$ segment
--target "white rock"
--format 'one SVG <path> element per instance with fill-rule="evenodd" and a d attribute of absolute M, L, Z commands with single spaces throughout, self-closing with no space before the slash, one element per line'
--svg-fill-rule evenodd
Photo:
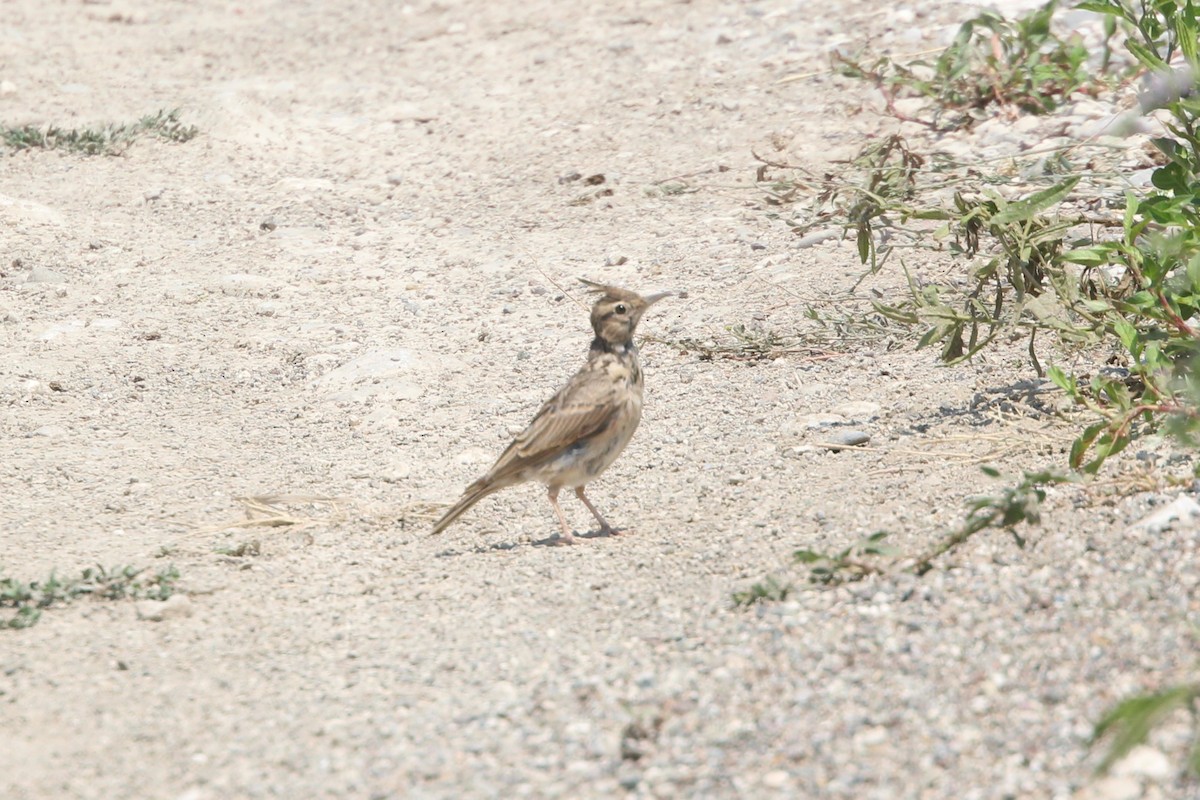
<path fill-rule="evenodd" d="M 176 594 L 164 601 L 146 600 L 136 602 L 135 607 L 138 618 L 150 621 L 162 621 L 174 618 L 188 617 L 193 614 L 193 608 L 187 595 L 181 594 Z"/>
<path fill-rule="evenodd" d="M 0 96 L 11 96 L 17 92 L 17 86 L 12 81 L 4 80 L 0 82 Z"/>
<path fill-rule="evenodd" d="M 1139 800 L 1142 796 L 1142 788 L 1140 782 L 1128 777 L 1110 776 L 1084 788 L 1075 794 L 1073 800 Z"/>
<path fill-rule="evenodd" d="M 85 323 L 81 320 L 68 320 L 60 323 L 54 323 L 43 328 L 40 332 L 35 335 L 37 339 L 43 341 L 50 341 L 65 335 L 77 333 L 85 328 Z"/>
<path fill-rule="evenodd" d="M 222 292 L 229 295 L 262 297 L 272 292 L 275 288 L 275 284 L 272 280 L 259 276 L 244 274 L 232 274 L 221 277 L 218 283 Z"/>
<path fill-rule="evenodd" d="M 1166 755 L 1160 751 L 1149 746 L 1139 745 L 1131 750 L 1128 755 L 1113 767 L 1112 774 L 1118 776 L 1143 777 L 1159 782 L 1166 781 L 1174 777 L 1175 771 Z"/>
<path fill-rule="evenodd" d="M 783 770 L 773 770 L 762 775 L 761 782 L 764 787 L 772 789 L 782 789 L 788 782 L 789 776 L 787 772 Z"/>
<path fill-rule="evenodd" d="M 1153 534 L 1157 534 L 1174 527 L 1178 521 L 1194 527 L 1196 519 L 1200 517 L 1200 504 L 1184 494 L 1180 494 L 1172 503 L 1142 519 L 1130 527 L 1130 531 L 1140 531 Z"/>
<path fill-rule="evenodd" d="M 401 348 L 394 348 L 369 352 L 352 360 L 321 377 L 316 383 L 316 388 L 325 394 L 325 399 L 334 402 L 363 402 L 369 400 L 411 400 L 421 396 L 424 388 L 409 379 L 418 360 L 411 351 Z"/>
<path fill-rule="evenodd" d="M 60 426 L 54 425 L 47 425 L 38 428 L 33 431 L 33 435 L 48 438 L 61 438 L 67 435 L 66 429 Z"/>
<path fill-rule="evenodd" d="M 67 283 L 67 277 L 61 273 L 43 266 L 36 266 L 31 269 L 26 278 L 26 283 Z"/>
<path fill-rule="evenodd" d="M 858 420 L 871 419 L 877 417 L 881 407 L 879 403 L 868 401 L 850 401 L 834 408 L 833 413 L 850 420 Z"/>

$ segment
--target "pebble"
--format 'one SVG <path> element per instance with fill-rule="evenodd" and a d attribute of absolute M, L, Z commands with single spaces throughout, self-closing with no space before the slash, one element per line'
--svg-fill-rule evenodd
<path fill-rule="evenodd" d="M 84 329 L 85 323 L 81 320 L 67 320 L 63 322 L 50 324 L 44 328 L 37 334 L 35 338 L 41 341 L 50 341 L 65 335 L 76 333 Z"/>
<path fill-rule="evenodd" d="M 1151 534 L 1159 534 L 1175 527 L 1178 522 L 1190 523 L 1194 527 L 1196 519 L 1200 516 L 1200 504 L 1185 494 L 1181 494 L 1168 505 L 1147 516 L 1130 526 L 1130 531 L 1141 531 Z"/>
<path fill-rule="evenodd" d="M 16 84 L 9 80 L 0 81 L 0 96 L 10 96 L 17 93 L 18 90 Z"/>
<path fill-rule="evenodd" d="M 869 442 L 871 438 L 870 434 L 860 430 L 847 429 L 827 432 L 823 437 L 822 446 L 832 451 L 837 452 L 847 447 L 860 446 Z"/>
<path fill-rule="evenodd" d="M 780 789 L 787 785 L 789 780 L 789 776 L 787 772 L 783 770 L 773 770 L 763 775 L 761 782 L 764 787 L 771 789 Z"/>
<path fill-rule="evenodd" d="M 1140 800 L 1143 796 L 1141 783 L 1133 778 L 1122 776 L 1110 776 L 1085 787 L 1074 795 L 1074 800 Z"/>
<path fill-rule="evenodd" d="M 235 296 L 248 296 L 263 297 L 273 292 L 277 285 L 273 280 L 260 276 L 245 274 L 230 274 L 221 277 L 218 281 L 218 285 L 222 293 Z"/>
<path fill-rule="evenodd" d="M 1135 747 L 1119 762 L 1112 768 L 1112 774 L 1116 776 L 1142 777 L 1163 783 L 1175 775 L 1175 769 L 1166 755 L 1157 749 L 1144 745 L 1140 745 Z"/>
<path fill-rule="evenodd" d="M 794 432 L 812 430 L 843 424 L 848 420 L 839 414 L 827 413 L 812 413 L 814 414 L 801 415 L 786 423 L 785 430 Z"/>
<path fill-rule="evenodd" d="M 67 434 L 66 429 L 61 426 L 55 425 L 46 425 L 38 428 L 33 431 L 34 436 L 49 438 L 64 438 Z"/>
<path fill-rule="evenodd" d="M 194 610 L 187 595 L 181 594 L 176 594 L 164 601 L 148 600 L 138 601 L 135 605 L 136 612 L 139 619 L 150 621 L 161 621 L 192 616 Z"/>
<path fill-rule="evenodd" d="M 421 396 L 424 391 L 422 386 L 410 378 L 419 362 L 410 350 L 399 348 L 393 348 L 373 351 L 362 355 L 334 369 L 317 380 L 316 387 L 325 394 L 325 399 L 336 403 L 397 400 L 411 400 Z"/>
<path fill-rule="evenodd" d="M 67 282 L 67 277 L 61 273 L 44 266 L 36 266 L 31 269 L 26 278 L 26 283 L 54 283 L 58 284 Z"/>
<path fill-rule="evenodd" d="M 832 413 L 844 418 L 854 420 L 867 420 L 876 418 L 880 411 L 881 407 L 879 403 L 868 401 L 851 401 L 833 408 Z"/>

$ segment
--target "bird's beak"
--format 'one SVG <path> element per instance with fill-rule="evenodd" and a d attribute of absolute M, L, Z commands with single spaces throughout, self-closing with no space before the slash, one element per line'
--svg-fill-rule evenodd
<path fill-rule="evenodd" d="M 670 291 L 664 291 L 645 296 L 643 298 L 647 308 L 660 300 L 670 296 L 686 296 L 686 292 Z"/>

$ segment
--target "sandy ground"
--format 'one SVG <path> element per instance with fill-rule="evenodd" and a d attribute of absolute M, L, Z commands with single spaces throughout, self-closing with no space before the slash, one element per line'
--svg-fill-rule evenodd
<path fill-rule="evenodd" d="M 867 88 L 825 75 L 829 47 L 865 40 L 906 53 L 936 46 L 971 7 L 755 2 L 76 2 L 0 3 L 0 118 L 5 124 L 122 122 L 175 106 L 202 134 L 184 145 L 142 139 L 120 158 L 29 151 L 0 159 L 0 568 L 26 581 L 101 565 L 177 566 L 187 607 L 163 622 L 139 618 L 133 603 L 85 601 L 48 611 L 34 628 L 0 634 L 0 798 L 792 797 L 895 798 L 1184 797 L 1191 786 L 1174 766 L 1184 730 L 1169 727 L 1119 785 L 1094 783 L 1085 741 L 1101 711 L 1128 693 L 1187 675 L 1194 661 L 1195 528 L 1152 533 L 1129 527 L 1160 495 L 1106 501 L 1072 490 L 1052 491 L 1046 521 L 1023 552 L 1001 533 L 981 537 L 924 578 L 879 579 L 830 590 L 800 587 L 785 603 L 733 610 L 731 594 L 768 575 L 803 582 L 787 562 L 794 548 L 837 549 L 884 528 L 903 549 L 923 547 L 962 517 L 966 497 L 997 488 L 976 466 L 994 462 L 1007 473 L 1062 462 L 1072 429 L 1008 389 L 1030 375 L 1019 343 L 954 372 L 902 342 L 848 340 L 767 362 L 709 360 L 660 340 L 725 340 L 728 325 L 785 333 L 804 328 L 810 303 L 830 313 L 864 308 L 852 242 L 802 248 L 753 187 L 755 150 L 817 169 L 894 129 Z M 646 417 L 628 452 L 588 493 L 629 535 L 560 549 L 533 546 L 556 529 L 542 490 L 531 485 L 490 497 L 439 538 L 426 534 L 435 505 L 451 502 L 582 360 L 589 337 L 577 275 L 642 289 L 687 288 L 689 297 L 662 302 L 645 320 Z M 242 528 L 242 497 L 274 494 L 337 497 L 336 504 L 288 504 L 303 525 Z M 872 434 L 868 449 L 837 452 L 808 449 L 820 413 Z M 234 558 L 218 551 L 257 541 L 260 554 Z M 565 507 L 582 532 L 591 520 L 572 498 Z M 57 271 L 62 281 L 28 282 L 35 266 Z M 660 183 L 677 176 L 694 192 L 663 193 Z M 898 292 L 895 274 L 867 285 Z"/>

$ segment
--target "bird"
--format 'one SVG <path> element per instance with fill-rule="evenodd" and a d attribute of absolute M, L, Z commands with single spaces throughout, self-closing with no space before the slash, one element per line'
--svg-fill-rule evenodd
<path fill-rule="evenodd" d="M 510 443 L 487 473 L 466 488 L 460 499 L 433 525 L 433 534 L 440 533 L 480 500 L 504 488 L 535 480 L 544 484 L 562 532 L 548 543 L 568 545 L 576 542 L 557 499 L 562 488 L 571 488 L 599 523 L 601 536 L 618 534 L 588 498 L 583 488 L 611 466 L 630 441 L 642 418 L 643 375 L 633 337 L 639 322 L 648 309 L 663 298 L 684 293 L 670 290 L 643 296 L 628 290 L 579 278 L 597 298 L 591 309 L 590 320 L 594 333 L 585 365 L 555 394 L 543 404 L 527 427 Z"/>

